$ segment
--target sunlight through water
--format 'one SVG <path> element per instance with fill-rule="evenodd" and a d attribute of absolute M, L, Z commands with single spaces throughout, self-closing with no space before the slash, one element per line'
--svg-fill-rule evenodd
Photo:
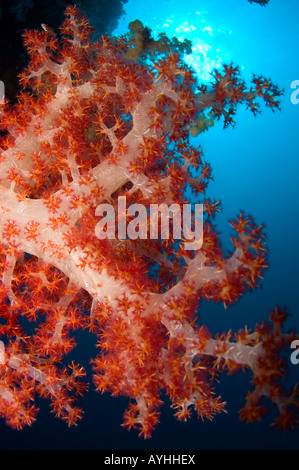
<path fill-rule="evenodd" d="M 198 2 L 189 1 L 187 10 L 182 4 L 166 0 L 152 1 L 149 5 L 145 3 L 141 6 L 139 0 L 130 0 L 124 6 L 125 14 L 120 20 L 117 28 L 113 33 L 117 35 L 126 33 L 129 22 L 136 20 L 136 11 L 139 11 L 139 18 L 143 24 L 151 29 L 153 37 L 156 38 L 161 33 L 165 32 L 169 38 L 176 37 L 180 40 L 189 39 L 192 43 L 192 54 L 186 55 L 185 58 L 186 63 L 194 69 L 198 77 L 201 82 L 209 82 L 212 69 L 220 68 L 223 63 L 227 63 L 231 61 L 230 42 L 232 39 L 232 31 L 224 26 L 214 24 L 209 18 L 208 10 L 198 10 Z"/>

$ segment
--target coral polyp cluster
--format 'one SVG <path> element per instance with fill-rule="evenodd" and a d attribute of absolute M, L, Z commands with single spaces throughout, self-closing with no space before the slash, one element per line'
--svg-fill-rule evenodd
<path fill-rule="evenodd" d="M 249 0 L 250 3 L 257 3 L 262 6 L 266 6 L 269 2 L 269 0 Z"/>
<path fill-rule="evenodd" d="M 36 394 L 49 398 L 54 413 L 71 425 L 76 424 L 82 415 L 75 398 L 86 390 L 83 367 L 73 363 L 67 365 L 67 354 L 76 346 L 72 331 L 83 327 L 98 337 L 99 355 L 92 360 L 95 386 L 98 391 L 129 397 L 130 403 L 124 417 L 124 427 L 137 429 L 142 436 L 149 437 L 158 422 L 161 391 L 167 392 L 178 420 L 186 420 L 194 409 L 201 419 L 211 419 L 226 408 L 213 383 L 222 371 L 252 370 L 252 388 L 240 417 L 252 423 L 266 412 L 260 398 L 267 396 L 280 412 L 275 424 L 285 429 L 295 426 L 298 407 L 296 388 L 288 392 L 280 385 L 286 373 L 280 353 L 294 338 L 294 333 L 284 333 L 282 327 L 286 314 L 278 307 L 270 314 L 270 322 L 258 325 L 251 331 L 246 328 L 213 336 L 196 316 L 202 300 L 221 302 L 227 307 L 238 300 L 246 290 L 258 286 L 267 265 L 264 228 L 243 212 L 232 223 L 232 252 L 224 255 L 213 220 L 220 207 L 219 201 L 209 199 L 205 194 L 212 172 L 200 149 L 191 146 L 190 137 L 206 129 L 207 121 L 223 120 L 224 127 L 232 125 L 238 104 L 243 103 L 256 115 L 261 101 L 274 110 L 279 107 L 280 90 L 268 79 L 255 76 L 249 88 L 242 79 L 238 67 L 231 64 L 214 73 L 210 86 L 198 85 L 192 71 L 183 63 L 183 53 L 189 46 L 163 36 L 155 41 L 139 21 L 132 24 L 129 35 L 119 38 L 102 37 L 97 41 L 92 40 L 92 29 L 84 16 L 74 7 L 68 7 L 59 37 L 49 28 L 24 33 L 24 42 L 31 60 L 20 76 L 22 91 L 15 106 L 5 108 L 1 115 L 0 194 L 0 280 L 1 321 L 0 328 L 0 414 L 11 427 L 20 429 L 36 420 L 37 409 L 33 403 Z M 186 250 L 186 240 L 166 239 L 115 237 L 99 239 L 96 235 L 96 208 L 105 202 L 115 208 L 119 196 L 125 196 L 128 203 L 141 204 L 149 211 L 151 204 L 188 204 L 191 200 L 203 204 L 203 243 L 200 249 Z M 31 322 L 30 334 L 26 329 L 24 320 Z"/>

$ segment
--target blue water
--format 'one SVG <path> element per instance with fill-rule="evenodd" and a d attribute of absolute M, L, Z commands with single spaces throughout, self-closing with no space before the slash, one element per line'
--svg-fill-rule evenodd
<path fill-rule="evenodd" d="M 240 66 L 245 79 L 250 80 L 252 73 L 263 74 L 285 90 L 281 105 L 283 111 L 273 113 L 264 107 L 260 116 L 256 117 L 240 107 L 236 115 L 237 127 L 223 131 L 220 123 L 193 141 L 201 145 L 206 159 L 213 167 L 214 180 L 209 187 L 209 195 L 222 200 L 223 213 L 218 216 L 218 229 L 222 232 L 225 247 L 229 248 L 229 221 L 242 209 L 254 216 L 258 224 L 264 222 L 267 228 L 270 268 L 266 271 L 262 288 L 244 296 L 240 302 L 226 310 L 221 305 L 203 304 L 199 317 L 213 332 L 254 326 L 256 322 L 267 318 L 270 310 L 276 305 L 286 306 L 291 314 L 287 327 L 299 329 L 298 295 L 299 267 L 298 233 L 299 117 L 299 105 L 291 104 L 291 82 L 299 78 L 298 53 L 298 30 L 299 4 L 298 0 L 270 0 L 269 6 L 263 7 L 244 0 L 189 0 L 184 2 L 175 0 L 129 0 L 125 7 L 126 13 L 121 19 L 115 34 L 124 33 L 128 22 L 138 18 L 156 34 L 164 31 L 169 35 L 193 40 L 193 54 L 185 59 L 196 69 L 200 81 L 206 82 L 212 69 L 232 60 Z M 200 422 L 194 417 L 189 423 L 179 423 L 173 417 L 168 404 L 162 407 L 161 423 L 148 441 L 141 440 L 134 431 L 128 433 L 120 425 L 127 400 L 105 396 L 89 392 L 82 404 L 86 410 L 84 419 L 77 428 L 67 429 L 65 424 L 49 415 L 49 410 L 43 406 L 36 425 L 19 433 L 3 427 L 2 446 L 21 448 L 140 449 L 299 449 L 299 431 L 286 434 L 268 426 L 276 415 L 271 412 L 264 421 L 251 426 L 238 421 L 238 411 L 244 404 L 250 377 L 241 373 L 230 377 L 223 377 L 217 390 L 227 402 L 228 413 L 220 415 L 212 422 Z M 289 363 L 292 377 L 299 380 L 299 367 Z"/>

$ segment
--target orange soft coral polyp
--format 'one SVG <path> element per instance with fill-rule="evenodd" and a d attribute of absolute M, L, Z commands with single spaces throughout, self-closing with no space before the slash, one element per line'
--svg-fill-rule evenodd
<path fill-rule="evenodd" d="M 287 370 L 279 352 L 295 339 L 294 333 L 283 333 L 285 313 L 277 307 L 271 314 L 269 322 L 233 333 L 228 325 L 228 332 L 214 337 L 196 316 L 201 299 L 220 302 L 226 307 L 238 300 L 245 291 L 259 286 L 267 264 L 264 227 L 256 226 L 252 218 L 242 213 L 232 223 L 232 252 L 225 256 L 213 220 L 221 202 L 209 200 L 204 193 L 211 176 L 211 168 L 204 160 L 201 150 L 192 147 L 188 135 L 205 129 L 206 112 L 212 122 L 222 119 L 225 127 L 233 124 L 238 103 L 244 103 L 256 114 L 259 100 L 274 109 L 279 107 L 280 90 L 269 80 L 255 76 L 250 88 L 241 80 L 238 67 L 231 64 L 214 73 L 211 86 L 197 86 L 194 75 L 181 59 L 185 46 L 164 37 L 154 41 L 140 24 L 128 36 L 119 39 L 103 37 L 96 43 L 91 40 L 92 28 L 76 7 L 68 7 L 59 37 L 49 28 L 24 34 L 24 41 L 31 60 L 26 70 L 21 73 L 20 82 L 23 88 L 14 107 L 6 106 L 1 123 L 3 134 L 0 159 L 0 303 L 0 414 L 12 428 L 20 429 L 35 422 L 38 410 L 33 403 L 36 395 L 49 398 L 54 414 L 71 425 L 77 424 L 83 413 L 75 401 L 86 389 L 83 367 L 73 363 L 66 366 L 68 352 L 76 346 L 71 332 L 79 328 L 87 329 L 98 337 L 99 354 L 92 360 L 95 386 L 98 391 L 127 396 L 130 402 L 122 423 L 127 429 L 136 428 L 142 437 L 148 438 L 158 423 L 161 391 L 166 391 L 178 420 L 187 420 L 193 409 L 201 419 L 211 419 L 226 408 L 223 399 L 215 394 L 214 381 L 224 371 L 251 370 L 252 387 L 240 417 L 250 422 L 260 419 L 266 411 L 259 401 L 265 396 L 278 408 L 277 426 L 286 429 L 295 426 L 298 407 L 296 387 L 288 392 L 281 384 Z M 96 208 L 102 203 L 116 205 L 118 196 L 126 196 L 128 203 L 140 203 L 149 208 L 151 203 L 184 204 L 187 188 L 204 208 L 203 246 L 190 252 L 170 236 L 168 240 L 99 240 L 96 236 Z M 33 323 L 32 334 L 24 330 L 22 316 Z"/>

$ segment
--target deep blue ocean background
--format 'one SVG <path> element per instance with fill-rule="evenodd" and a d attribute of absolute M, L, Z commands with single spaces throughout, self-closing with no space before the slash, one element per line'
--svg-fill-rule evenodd
<path fill-rule="evenodd" d="M 220 122 L 192 142 L 201 146 L 206 160 L 212 165 L 214 178 L 209 187 L 209 195 L 222 201 L 223 212 L 216 218 L 218 230 L 222 233 L 224 246 L 230 248 L 229 238 L 231 233 L 228 222 L 242 210 L 254 216 L 257 223 L 266 225 L 269 250 L 269 267 L 265 274 L 262 288 L 246 294 L 241 301 L 225 310 L 222 305 L 203 303 L 199 312 L 200 320 L 214 332 L 241 328 L 246 325 L 250 328 L 267 317 L 275 305 L 286 306 L 290 314 L 286 327 L 299 330 L 298 294 L 299 290 L 298 207 L 299 201 L 298 181 L 299 169 L 299 105 L 291 104 L 291 82 L 299 79 L 298 45 L 299 41 L 299 0 L 273 0 L 265 7 L 242 0 L 129 0 L 124 7 L 126 13 L 120 20 L 115 34 L 125 33 L 128 22 L 138 18 L 156 34 L 165 31 L 168 36 L 192 39 L 194 54 L 186 59 L 195 67 L 200 81 L 208 82 L 212 68 L 231 61 L 240 66 L 244 78 L 249 81 L 253 73 L 270 77 L 284 92 L 281 103 L 282 111 L 273 113 L 262 105 L 262 114 L 255 117 L 243 107 L 238 107 L 236 128 L 223 130 Z M 216 389 L 227 403 L 227 414 L 218 415 L 212 422 L 201 422 L 194 416 L 188 423 L 180 423 L 175 420 L 167 402 L 161 409 L 161 421 L 150 440 L 139 439 L 135 431 L 128 432 L 120 426 L 127 399 L 98 395 L 91 389 L 82 401 L 85 412 L 84 418 L 77 428 L 69 428 L 50 414 L 48 406 L 40 402 L 41 409 L 37 421 L 32 427 L 19 432 L 0 424 L 0 448 L 31 449 L 289 449 L 299 449 L 299 430 L 286 434 L 268 425 L 277 417 L 274 409 L 261 422 L 251 425 L 238 422 L 238 410 L 244 406 L 246 394 L 249 388 L 250 374 L 240 373 L 228 377 L 223 375 Z M 94 345 L 90 343 L 87 334 L 82 333 L 82 340 L 75 355 L 77 360 L 82 363 L 81 354 L 85 355 L 87 368 L 89 354 L 94 355 Z M 299 379 L 299 365 L 293 365 L 288 361 L 293 382 Z M 97 19 L 90 17 L 91 24 Z"/>

